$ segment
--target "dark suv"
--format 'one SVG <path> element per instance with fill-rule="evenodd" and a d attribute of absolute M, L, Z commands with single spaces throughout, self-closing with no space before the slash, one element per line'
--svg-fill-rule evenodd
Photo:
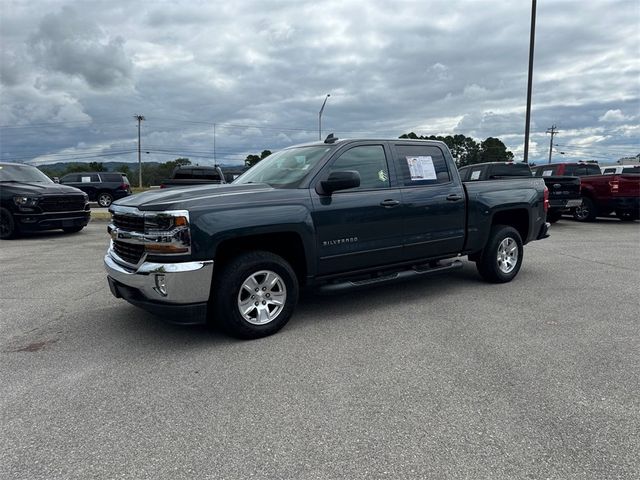
<path fill-rule="evenodd" d="M 89 197 L 90 201 L 95 201 L 102 207 L 109 207 L 113 201 L 127 196 L 131 194 L 130 182 L 124 174 L 117 172 L 78 172 L 65 175 L 60 181 L 61 184 L 68 185 L 78 188 L 86 193 Z"/>

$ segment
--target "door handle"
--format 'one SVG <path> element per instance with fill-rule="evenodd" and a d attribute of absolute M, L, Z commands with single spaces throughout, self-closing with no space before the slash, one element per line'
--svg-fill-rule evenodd
<path fill-rule="evenodd" d="M 400 205 L 400 201 L 391 199 L 388 199 L 381 202 L 380 201 L 380 205 L 386 208 L 392 208 L 397 206 Z"/>
<path fill-rule="evenodd" d="M 463 197 L 461 195 L 455 194 L 451 194 L 446 197 L 447 202 L 448 201 L 457 201 L 462 200 Z"/>

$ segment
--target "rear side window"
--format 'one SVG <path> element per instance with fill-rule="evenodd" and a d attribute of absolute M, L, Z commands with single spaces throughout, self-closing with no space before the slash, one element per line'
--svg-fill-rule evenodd
<path fill-rule="evenodd" d="M 480 180 L 482 172 L 482 168 L 477 168 L 475 169 L 470 169 L 469 181 L 475 181 Z"/>
<path fill-rule="evenodd" d="M 103 182 L 122 182 L 122 175 L 117 173 L 101 173 L 100 176 L 102 178 Z"/>
<path fill-rule="evenodd" d="M 640 174 L 640 165 L 636 166 L 628 167 L 624 167 L 622 170 L 622 174 Z"/>
<path fill-rule="evenodd" d="M 397 156 L 396 163 L 399 169 L 399 174 L 401 181 L 405 186 L 424 185 L 444 183 L 448 183 L 451 178 L 443 152 L 439 148 L 434 146 L 412 145 L 399 145 L 395 144 L 395 151 Z"/>
<path fill-rule="evenodd" d="M 535 171 L 535 176 L 538 177 L 546 177 L 555 175 L 557 170 L 556 167 L 537 167 Z"/>
<path fill-rule="evenodd" d="M 329 174 L 334 171 L 357 171 L 360 176 L 360 190 L 383 188 L 390 187 L 389 174 L 385 152 L 382 145 L 364 145 L 354 147 L 341 154 L 339 158 L 329 167 L 328 172 Z"/>
<path fill-rule="evenodd" d="M 616 170 L 616 168 L 606 168 L 605 170 L 604 168 L 603 174 L 615 174 Z"/>
<path fill-rule="evenodd" d="M 601 173 L 599 165 L 591 164 L 586 166 L 586 175 L 600 175 Z"/>
<path fill-rule="evenodd" d="M 497 164 L 491 165 L 490 178 L 501 177 L 518 176 L 527 177 L 531 177 L 532 175 L 531 171 L 528 165 L 523 163 L 507 163 L 503 164 Z"/>
<path fill-rule="evenodd" d="M 79 175 L 80 177 L 80 182 L 85 183 L 100 182 L 100 180 L 98 176 L 98 174 L 87 174 L 83 173 Z"/>

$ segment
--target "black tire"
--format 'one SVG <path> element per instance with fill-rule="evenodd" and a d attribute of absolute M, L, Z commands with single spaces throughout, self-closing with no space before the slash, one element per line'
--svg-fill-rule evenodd
<path fill-rule="evenodd" d="M 594 202 L 588 197 L 582 196 L 582 205 L 574 209 L 573 213 L 573 217 L 576 221 L 585 222 L 591 222 L 595 220 L 597 215 L 596 207 Z"/>
<path fill-rule="evenodd" d="M 628 222 L 638 220 L 640 217 L 640 212 L 629 210 L 616 210 L 615 215 L 616 213 L 617 219 L 618 218 L 622 221 Z"/>
<path fill-rule="evenodd" d="M 555 223 L 560 220 L 562 216 L 562 212 L 558 210 L 552 210 L 547 213 L 547 221 L 551 223 Z"/>
<path fill-rule="evenodd" d="M 67 227 L 63 228 L 63 231 L 66 233 L 70 233 L 68 234 L 80 232 L 84 227 L 85 226 L 76 226 L 74 227 Z"/>
<path fill-rule="evenodd" d="M 265 251 L 240 253 L 215 274 L 210 301 L 209 323 L 219 325 L 230 334 L 238 338 L 251 339 L 263 337 L 276 333 L 288 322 L 292 315 L 298 299 L 299 290 L 297 277 L 289 263 L 279 256 Z M 274 282 L 273 290 L 265 291 L 262 281 L 264 275 L 264 285 L 268 284 L 266 271 L 280 279 Z M 259 287 L 259 292 L 249 291 L 242 286 L 246 282 Z M 280 296 L 282 307 L 271 303 L 276 296 Z M 249 319 L 245 318 L 239 309 L 244 301 L 245 314 Z M 274 315 L 274 319 L 260 318 L 261 314 L 269 316 Z"/>
<path fill-rule="evenodd" d="M 517 274 L 520 270 L 523 258 L 523 245 L 521 237 L 518 231 L 513 227 L 502 225 L 496 225 L 492 227 L 488 240 L 476 265 L 478 272 L 485 281 L 493 283 L 505 283 L 511 281 Z M 512 255 L 501 255 L 501 251 L 505 248 L 513 253 L 517 253 L 517 258 L 514 259 Z M 510 249 L 515 246 L 515 250 Z"/>
<path fill-rule="evenodd" d="M 13 238 L 18 234 L 18 230 L 12 215 L 10 211 L 5 208 L 0 208 L 0 239 L 8 239 Z"/>
<path fill-rule="evenodd" d="M 110 193 L 106 192 L 102 192 L 98 194 L 97 199 L 97 203 L 98 203 L 100 207 L 109 207 L 113 201 L 113 197 Z"/>

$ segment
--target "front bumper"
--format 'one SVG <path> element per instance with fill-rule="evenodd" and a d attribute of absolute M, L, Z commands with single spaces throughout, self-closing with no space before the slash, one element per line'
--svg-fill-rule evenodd
<path fill-rule="evenodd" d="M 213 272 L 213 261 L 199 261 L 175 263 L 166 263 L 144 262 L 137 267 L 129 266 L 110 248 L 104 258 L 104 262 L 108 275 L 108 281 L 112 294 L 117 298 L 122 298 L 130 303 L 153 313 L 167 317 L 172 323 L 189 324 L 199 324 L 206 323 L 207 306 L 209 298 Z"/>
<path fill-rule="evenodd" d="M 14 217 L 21 231 L 25 232 L 30 231 L 39 231 L 65 228 L 84 227 L 90 222 L 90 210 L 82 210 L 82 211 L 64 212 L 49 212 L 41 213 L 19 212 L 15 213 Z"/>

